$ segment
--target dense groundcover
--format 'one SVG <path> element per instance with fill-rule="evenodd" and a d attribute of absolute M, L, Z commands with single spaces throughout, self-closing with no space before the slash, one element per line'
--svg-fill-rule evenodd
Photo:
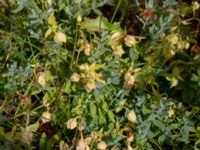
<path fill-rule="evenodd" d="M 199 1 L 168 0 L 45 0 L 0 0 L 0 150 L 21 150 L 25 149 L 50 150 L 98 150 L 200 150 L 200 145 L 200 30 L 200 5 Z"/>

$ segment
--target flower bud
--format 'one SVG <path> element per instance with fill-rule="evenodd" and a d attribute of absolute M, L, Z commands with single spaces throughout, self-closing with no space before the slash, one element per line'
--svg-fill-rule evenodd
<path fill-rule="evenodd" d="M 97 146 L 97 149 L 100 150 L 105 150 L 107 146 L 105 142 L 104 141 L 100 141 Z"/>
<path fill-rule="evenodd" d="M 133 123 L 136 123 L 137 122 L 136 117 L 136 115 L 134 111 L 132 110 L 128 110 L 127 113 L 127 119 Z"/>
<path fill-rule="evenodd" d="M 72 118 L 68 120 L 66 124 L 68 129 L 72 129 L 71 130 L 77 127 L 77 119 L 76 118 Z"/>
<path fill-rule="evenodd" d="M 133 142 L 134 140 L 134 136 L 132 132 L 129 132 L 127 136 L 127 142 Z"/>
<path fill-rule="evenodd" d="M 79 15 L 77 18 L 77 23 L 81 23 L 82 21 L 82 17 Z"/>

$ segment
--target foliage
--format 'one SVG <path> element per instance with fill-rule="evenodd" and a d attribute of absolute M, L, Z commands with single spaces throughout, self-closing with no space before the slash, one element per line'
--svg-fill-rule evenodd
<path fill-rule="evenodd" d="M 116 3 L 111 0 L 77 0 L 73 1 L 69 0 L 0 0 L 0 7 L 0 100 L 0 149 L 58 149 L 62 150 L 73 149 L 81 150 L 90 149 L 136 149 L 140 150 L 147 149 L 200 149 L 200 62 L 199 27 L 200 7 L 198 1 L 188 2 L 169 0 L 159 0 L 133 1 L 120 0 Z"/>

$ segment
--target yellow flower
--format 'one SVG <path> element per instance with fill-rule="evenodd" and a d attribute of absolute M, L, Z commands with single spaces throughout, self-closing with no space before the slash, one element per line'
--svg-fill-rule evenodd
<path fill-rule="evenodd" d="M 113 54 L 119 57 L 120 57 L 125 53 L 122 47 L 122 45 L 118 45 L 120 46 L 117 46 L 114 50 Z"/>
<path fill-rule="evenodd" d="M 75 73 L 73 73 L 70 79 L 74 82 L 79 82 L 80 78 L 79 74 Z"/>
<path fill-rule="evenodd" d="M 175 114 L 173 109 L 170 107 L 167 112 L 169 117 L 171 117 Z"/>
<path fill-rule="evenodd" d="M 170 37 L 169 35 L 169 42 L 173 44 L 174 45 L 176 45 L 178 41 L 178 36 L 174 34 L 173 33 Z"/>
<path fill-rule="evenodd" d="M 188 49 L 190 47 L 190 43 L 189 42 L 185 42 L 185 49 Z"/>
<path fill-rule="evenodd" d="M 100 150 L 105 150 L 107 146 L 107 145 L 104 141 L 100 141 L 97 146 L 97 149 Z"/>
<path fill-rule="evenodd" d="M 96 88 L 96 84 L 95 81 L 90 81 L 86 83 L 84 87 L 85 89 L 88 93 L 95 89 Z"/>
<path fill-rule="evenodd" d="M 85 63 L 81 65 L 80 64 L 79 69 L 82 71 L 89 71 L 89 65 L 86 63 Z"/>
<path fill-rule="evenodd" d="M 40 74 L 37 80 L 40 85 L 44 86 L 46 84 L 46 80 L 44 76 L 44 73 L 40 73 Z"/>
<path fill-rule="evenodd" d="M 114 31 L 114 33 L 113 31 L 109 37 L 108 42 L 108 44 L 113 48 L 111 49 L 115 49 L 115 47 L 121 45 L 124 39 L 125 34 L 123 33 L 125 32 Z"/>
<path fill-rule="evenodd" d="M 134 47 L 132 46 L 136 45 L 137 42 L 134 36 L 130 35 L 126 35 L 125 40 L 124 38 L 125 44 L 125 45 L 129 47 Z"/>
<path fill-rule="evenodd" d="M 47 110 L 47 112 L 44 112 L 42 115 L 42 122 L 45 123 L 50 121 L 51 119 L 51 112 L 50 114 Z"/>
<path fill-rule="evenodd" d="M 125 81 L 123 87 L 123 88 L 128 89 L 132 88 L 132 86 L 133 86 L 135 81 L 135 77 L 128 71 L 125 75 L 124 79 L 125 77 Z"/>
<path fill-rule="evenodd" d="M 196 10 L 199 9 L 200 5 L 197 1 L 193 1 L 195 2 L 192 2 L 192 8 L 194 12 Z"/>
<path fill-rule="evenodd" d="M 60 44 L 66 43 L 66 35 L 64 33 L 60 32 L 56 32 L 54 36 L 55 43 L 56 42 Z"/>
<path fill-rule="evenodd" d="M 178 49 L 182 49 L 186 46 L 185 45 L 184 41 L 180 40 L 177 42 L 177 45 Z"/>
<path fill-rule="evenodd" d="M 77 23 L 81 23 L 82 21 L 82 17 L 79 15 L 77 18 Z"/>
<path fill-rule="evenodd" d="M 179 81 L 178 80 L 176 77 L 166 77 L 167 80 L 171 82 L 171 87 L 170 85 L 171 88 L 177 86 Z"/>
<path fill-rule="evenodd" d="M 90 48 L 90 44 L 89 43 L 85 43 L 84 46 L 84 51 L 85 55 L 89 56 L 90 54 L 91 49 Z"/>

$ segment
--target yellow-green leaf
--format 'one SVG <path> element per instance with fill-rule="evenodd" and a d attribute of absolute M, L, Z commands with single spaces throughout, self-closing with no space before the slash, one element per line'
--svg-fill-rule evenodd
<path fill-rule="evenodd" d="M 53 25 L 51 26 L 56 26 L 57 24 L 55 16 L 52 15 L 48 17 L 48 24 Z"/>

